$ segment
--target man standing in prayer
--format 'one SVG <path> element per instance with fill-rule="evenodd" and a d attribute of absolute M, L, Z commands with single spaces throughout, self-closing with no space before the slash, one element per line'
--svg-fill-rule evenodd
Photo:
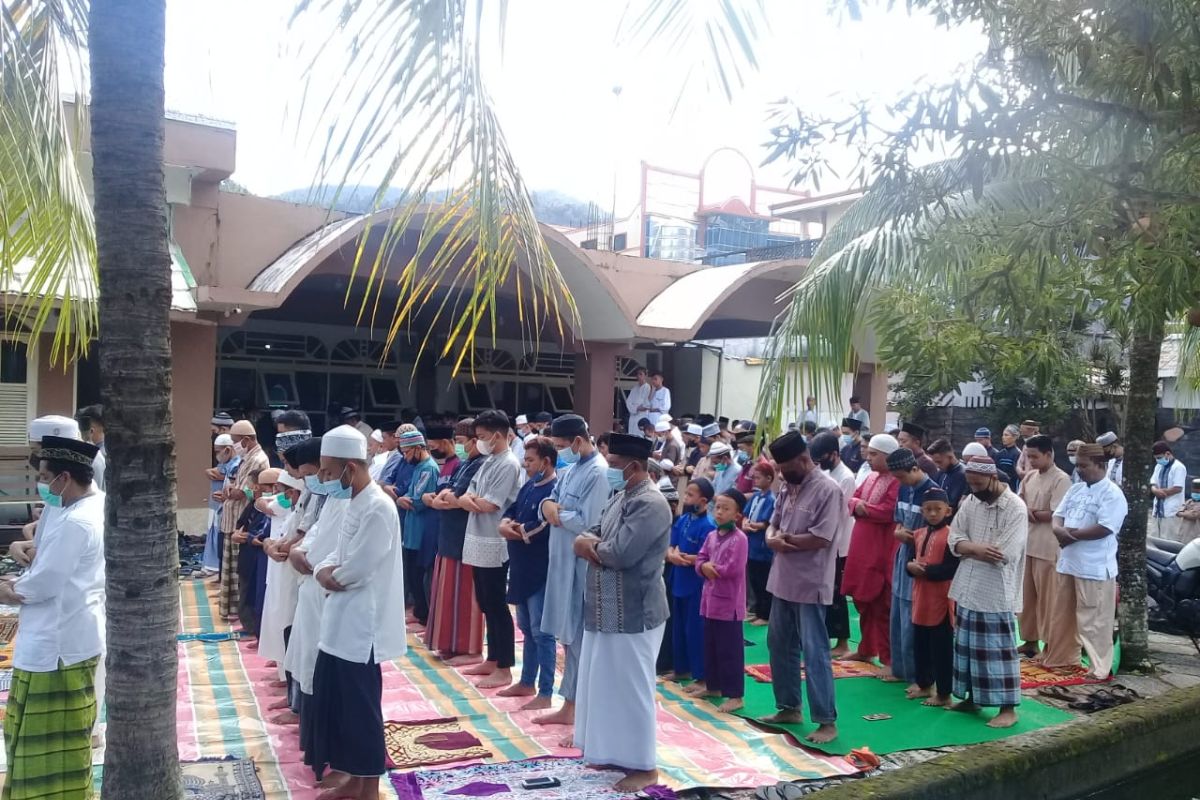
<path fill-rule="evenodd" d="M 89 798 L 93 792 L 91 736 L 97 715 L 96 671 L 105 649 L 104 494 L 91 483 L 97 446 L 74 439 L 45 435 L 35 456 L 39 494 L 54 513 L 44 518 L 37 532 L 37 554 L 28 570 L 18 578 L 0 581 L 0 603 L 19 607 L 19 622 L 12 658 L 12 677 L 3 724 L 7 763 L 3 794 L 5 798 Z"/>
<path fill-rule="evenodd" d="M 626 430 L 633 431 L 638 420 L 650 410 L 650 403 L 652 388 L 648 381 L 648 372 L 646 368 L 639 366 L 635 371 L 636 384 L 629 392 L 626 398 L 626 406 L 628 413 Z"/>
<path fill-rule="evenodd" d="M 425 494 L 435 489 L 439 478 L 439 467 L 427 449 L 424 436 L 419 430 L 411 430 L 401 434 L 398 440 L 398 446 L 404 459 L 413 467 L 409 484 L 395 499 L 396 505 L 404 511 L 405 516 L 402 531 L 402 542 L 404 569 L 404 582 L 413 600 L 413 613 L 417 626 L 424 628 L 428 623 L 429 605 L 425 587 L 425 571 L 421 555 L 426 535 L 437 535 L 431 520 L 435 512 L 422 501 Z"/>
<path fill-rule="evenodd" d="M 508 446 L 509 420 L 503 411 L 487 410 L 474 419 L 474 428 L 478 451 L 487 458 L 475 475 L 466 493 L 457 499 L 458 506 L 469 513 L 463 550 L 463 562 L 473 567 L 476 601 L 486 621 L 487 659 L 481 664 L 466 670 L 464 674 L 486 676 L 477 686 L 482 689 L 505 687 L 512 683 L 511 669 L 515 664 L 515 634 L 512 616 L 506 600 L 508 550 L 506 541 L 500 534 L 499 525 L 504 512 L 514 501 L 522 483 L 523 470 Z"/>
<path fill-rule="evenodd" d="M 878 434 L 871 437 L 867 451 L 867 459 L 872 471 L 863 483 L 857 487 L 847 507 L 855 520 L 843 578 L 843 591 L 852 598 L 859 613 L 862 638 L 856 651 L 847 659 L 868 662 L 878 656 L 883 664 L 890 666 L 892 662 L 890 646 L 891 570 L 894 551 L 895 511 L 900 484 L 887 469 L 887 457 L 901 448 L 896 439 L 889 434 Z"/>
<path fill-rule="evenodd" d="M 1050 437 L 1038 434 L 1026 440 L 1024 454 L 1029 468 L 1020 484 L 1019 495 L 1026 505 L 1029 526 L 1023 577 L 1023 609 L 1017 618 L 1023 641 L 1018 651 L 1023 655 L 1037 659 L 1047 666 L 1063 666 L 1078 662 L 1079 647 L 1075 635 L 1073 619 L 1059 611 L 1064 591 L 1073 591 L 1073 587 L 1056 572 L 1061 550 L 1052 529 L 1053 515 L 1071 486 L 1070 477 L 1055 465 L 1053 445 Z M 1039 642 L 1047 643 L 1044 653 L 1040 652 Z"/>
<path fill-rule="evenodd" d="M 860 424 L 859 430 L 866 432 L 871 430 L 870 417 L 869 413 L 861 404 L 861 400 L 859 396 L 855 395 L 849 398 L 850 411 L 847 417 L 857 420 Z"/>
<path fill-rule="evenodd" d="M 864 462 L 862 455 L 861 434 L 863 423 L 855 417 L 847 417 L 842 420 L 841 429 L 841 436 L 839 441 L 841 462 L 853 473 L 857 472 Z"/>
<path fill-rule="evenodd" d="M 811 423 L 814 431 L 819 424 L 819 417 L 817 409 L 817 398 L 809 395 L 806 399 L 806 408 L 801 419 L 801 429 L 803 429 L 805 423 Z"/>
<path fill-rule="evenodd" d="M 83 440 L 93 444 L 99 449 L 93 464 L 94 477 L 92 482 L 101 492 L 105 491 L 106 452 L 104 441 L 105 437 L 105 428 L 103 416 L 103 406 L 96 404 L 81 408 L 76 414 Z"/>
<path fill-rule="evenodd" d="M 614 787 L 618 792 L 637 792 L 659 781 L 656 765 L 656 683 L 655 664 L 668 612 L 661 570 L 667 548 L 671 518 L 670 506 L 649 480 L 646 465 L 652 446 L 645 439 L 612 433 L 609 442 L 608 482 L 617 491 L 605 507 L 600 524 L 576 539 L 575 553 L 588 562 L 584 615 L 585 627 L 580 665 L 578 704 L 574 738 L 587 764 L 615 766 L 627 773 Z"/>
<path fill-rule="evenodd" d="M 985 449 L 987 456 L 995 460 L 998 453 L 992 442 L 992 435 L 990 429 L 986 427 L 979 427 L 974 434 L 974 440 Z"/>
<path fill-rule="evenodd" d="M 1184 493 L 1187 483 L 1187 470 L 1184 464 L 1175 458 L 1169 444 L 1165 441 L 1158 441 L 1153 446 L 1152 450 L 1156 463 L 1151 476 L 1151 492 L 1154 498 L 1152 513 L 1154 536 L 1173 541 L 1180 541 L 1178 532 L 1181 521 L 1177 514 L 1182 507 L 1185 499 Z"/>
<path fill-rule="evenodd" d="M 999 713 L 986 724 L 993 728 L 1007 728 L 1017 723 L 1016 707 L 1021 700 L 1019 659 L 1016 648 L 1016 613 L 1022 609 L 1022 584 L 1028 524 L 1025 505 L 999 477 L 995 462 L 988 457 L 977 457 L 966 463 L 967 477 L 972 494 L 964 499 L 952 522 L 948 541 L 952 553 L 961 560 L 948 595 L 957 603 L 953 693 L 963 700 L 951 707 L 953 711 L 974 712 L 981 707 L 999 707 Z"/>
<path fill-rule="evenodd" d="M 1081 482 L 1078 471 L 1075 467 L 1077 463 L 1077 452 L 1079 447 L 1085 443 L 1083 440 L 1075 439 L 1068 443 L 1066 450 L 1068 460 L 1073 469 L 1070 476 L 1072 484 Z"/>
<path fill-rule="evenodd" d="M 1098 444 L 1083 444 L 1077 452 L 1077 468 L 1083 481 L 1072 486 L 1054 512 L 1053 531 L 1061 547 L 1057 570 L 1073 589 L 1068 594 L 1074 604 L 1059 611 L 1064 614 L 1074 614 L 1078 640 L 1088 657 L 1090 675 L 1102 680 L 1110 675 L 1113 659 L 1113 634 L 1116 599 L 1118 533 L 1128 512 L 1127 501 L 1120 487 L 1106 476 L 1106 454 Z"/>
<path fill-rule="evenodd" d="M 540 508 L 541 518 L 550 523 L 549 538 L 549 565 L 541 625 L 542 631 L 552 635 L 564 648 L 565 666 L 559 689 L 564 702 L 561 709 L 535 718 L 534 723 L 573 725 L 575 721 L 575 705 L 584 627 L 583 610 L 588 562 L 575 556 L 574 539 L 598 524 L 610 492 L 607 480 L 607 463 L 598 454 L 590 439 L 586 421 L 579 415 L 567 414 L 552 422 L 550 433 L 560 459 L 564 464 L 550 498 L 542 502 Z"/>
<path fill-rule="evenodd" d="M 926 451 L 938 468 L 938 474 L 935 480 L 938 485 L 946 492 L 948 504 L 953 512 L 957 509 L 962 499 L 967 493 L 967 488 L 965 468 L 958 458 L 950 442 L 945 438 L 935 440 Z"/>
<path fill-rule="evenodd" d="M 1122 486 L 1123 478 L 1123 448 L 1119 442 L 1117 434 L 1111 430 L 1096 438 L 1096 444 L 1101 446 L 1104 450 L 1107 460 L 1106 477 L 1118 486 Z"/>
<path fill-rule="evenodd" d="M 806 738 L 813 743 L 827 743 L 837 737 L 835 695 L 826 614 L 834 596 L 838 538 L 842 533 L 848 509 L 839 485 L 827 477 L 814 462 L 801 435 L 792 431 L 774 440 L 768 447 L 784 479 L 766 541 L 775 552 L 768 587 L 774 598 L 768 630 L 768 643 L 777 713 L 762 720 L 770 724 L 797 724 L 803 721 L 800 691 L 800 667 L 803 660 L 810 715 L 819 727 Z"/>
<path fill-rule="evenodd" d="M 664 384 L 664 376 L 660 371 L 655 370 L 650 373 L 650 384 L 651 390 L 646 415 L 654 425 L 665 414 L 669 414 L 671 407 L 671 392 Z"/>
<path fill-rule="evenodd" d="M 343 424 L 351 426 L 363 434 L 364 438 L 369 437 L 372 431 L 371 426 L 363 421 L 361 417 L 361 413 L 356 408 L 344 407 L 341 410 L 341 419 Z"/>
<path fill-rule="evenodd" d="M 232 613 L 236 613 L 239 602 L 239 590 L 237 569 L 240 546 L 233 538 L 239 517 L 253 499 L 253 477 L 269 467 L 267 456 L 258 442 L 257 433 L 253 425 L 247 420 L 238 420 L 230 429 L 234 453 L 242 459 L 236 475 L 222 492 L 221 526 L 223 537 L 223 551 L 220 568 L 220 579 L 218 601 L 218 610 L 222 621 L 227 621 Z"/>
<path fill-rule="evenodd" d="M 1016 467 L 1017 475 L 1019 480 L 1024 480 L 1025 474 L 1031 470 L 1026 453 L 1026 449 L 1030 438 L 1040 434 L 1040 422 L 1026 418 L 1019 426 L 1019 442 L 1021 446 L 1021 455 Z"/>
<path fill-rule="evenodd" d="M 405 627 L 396 611 L 404 601 L 400 524 L 390 497 L 369 477 L 365 437 L 346 425 L 327 433 L 322 439 L 320 476 L 330 502 L 345 505 L 334 550 L 313 569 L 316 582 L 329 593 L 321 615 L 319 651 L 314 671 L 313 728 L 316 734 L 309 756 L 317 769 L 327 764 L 332 772 L 326 797 L 377 800 L 379 777 L 386 773 L 381 664 L 406 653 Z"/>
<path fill-rule="evenodd" d="M 1021 451 L 1018 445 L 1019 426 L 1010 424 L 1005 427 L 1001 437 L 1002 447 L 993 458 L 999 471 L 1011 490 L 1015 492 L 1019 482 L 1017 466 L 1021 456 Z"/>
<path fill-rule="evenodd" d="M 935 479 L 938 473 L 936 463 L 924 452 L 923 443 L 926 432 L 925 428 L 911 422 L 907 422 L 902 425 L 897 438 L 901 447 L 909 450 L 914 456 L 918 464 L 930 479 Z"/>
<path fill-rule="evenodd" d="M 829 639 L 836 640 L 830 656 L 837 660 L 849 654 L 850 621 L 847 599 L 842 590 L 842 583 L 853 527 L 853 518 L 847 513 L 843 518 L 841 530 L 836 541 L 837 557 L 833 600 L 826 614 L 826 628 Z M 838 440 L 831 431 L 816 436 L 809 447 L 810 457 L 842 490 L 843 498 L 847 508 L 857 486 L 856 477 L 841 460 L 837 448 Z"/>
<path fill-rule="evenodd" d="M 890 679 L 909 682 L 910 697 L 919 690 L 916 680 L 915 646 L 912 607 L 913 576 L 907 571 L 907 564 L 916 559 L 915 532 L 926 524 L 921 510 L 926 492 L 937 486 L 919 464 L 911 451 L 902 447 L 887 457 L 888 470 L 900 483 L 894 520 L 896 524 L 894 534 L 896 544 L 892 567 L 891 585 L 892 589 L 889 636 L 892 659 Z"/>

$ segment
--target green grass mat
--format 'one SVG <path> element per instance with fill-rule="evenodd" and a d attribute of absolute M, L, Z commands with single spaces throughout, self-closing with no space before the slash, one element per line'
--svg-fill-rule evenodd
<path fill-rule="evenodd" d="M 829 744 L 815 745 L 802 740 L 817 726 L 810 722 L 798 725 L 770 726 L 794 734 L 804 745 L 832 754 L 846 754 L 852 749 L 866 746 L 878 754 L 914 749 L 935 748 L 950 745 L 967 745 L 1000 739 L 1071 720 L 1071 714 L 1024 697 L 1018 709 L 1019 723 L 1008 730 L 993 730 L 984 724 L 996 711 L 988 709 L 977 715 L 963 714 L 922 706 L 919 700 L 910 701 L 905 698 L 905 685 L 896 683 L 886 683 L 874 678 L 846 678 L 835 681 L 839 736 Z M 772 686 L 748 679 L 746 683 L 745 709 L 737 714 L 751 720 L 773 714 L 776 710 Z M 891 714 L 891 720 L 865 721 L 862 716 L 877 713 Z"/>

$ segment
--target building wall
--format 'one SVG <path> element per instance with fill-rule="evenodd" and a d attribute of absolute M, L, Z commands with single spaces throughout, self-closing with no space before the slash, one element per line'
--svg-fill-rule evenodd
<path fill-rule="evenodd" d="M 63 364 L 61 360 L 56 364 L 51 364 L 51 355 L 53 347 L 53 334 L 42 334 L 37 349 L 37 393 L 36 416 L 57 415 L 72 417 L 76 411 L 75 402 L 75 373 L 74 366 L 70 364 Z"/>
<path fill-rule="evenodd" d="M 733 419 L 755 419 L 758 397 L 763 370 L 763 361 L 756 359 L 724 358 L 722 362 L 720 386 L 720 414 Z M 817 406 L 822 426 L 838 425 L 848 409 L 848 399 L 853 393 L 854 376 L 847 373 L 843 378 L 840 390 L 836 395 L 819 396 Z M 790 422 L 798 419 L 804 406 L 804 396 L 788 397 L 785 421 Z M 807 386 L 809 381 L 806 369 L 796 368 L 791 375 L 791 382 Z"/>
<path fill-rule="evenodd" d="M 178 526 L 190 535 L 207 531 L 207 504 L 210 483 L 202 471 L 211 466 L 211 439 L 210 428 L 216 364 L 216 326 L 175 322 L 171 326 L 173 368 L 172 373 L 172 413 L 176 454 Z"/>
<path fill-rule="evenodd" d="M 210 285 L 241 289 L 248 285 L 255 276 L 295 243 L 323 225 L 331 217 L 325 209 L 229 192 L 221 192 L 218 203 L 219 214 L 216 264 Z"/>

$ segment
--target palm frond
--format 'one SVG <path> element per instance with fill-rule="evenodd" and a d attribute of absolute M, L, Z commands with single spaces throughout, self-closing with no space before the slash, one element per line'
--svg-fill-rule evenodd
<path fill-rule="evenodd" d="M 979 251 L 971 236 L 935 236 L 948 225 L 989 221 L 1014 210 L 1034 211 L 1053 192 L 1040 165 L 1032 162 L 995 162 L 989 179 L 980 186 L 966 163 L 956 159 L 914 171 L 902 180 L 881 179 L 826 232 L 803 278 L 790 290 L 790 303 L 775 321 L 761 382 L 758 417 L 770 432 L 780 431 L 786 423 L 785 415 L 797 406 L 802 395 L 830 396 L 838 391 L 845 373 L 857 369 L 857 349 L 870 334 L 868 327 L 872 306 L 880 291 L 942 283 L 973 265 Z"/>
<path fill-rule="evenodd" d="M 84 129 L 83 104 L 76 104 L 74 121 L 60 98 L 60 73 L 66 69 L 82 75 L 80 59 L 86 37 L 87 3 L 83 0 L 8 0 L 0 13 L 0 78 L 3 82 L 3 97 L 0 106 L 0 291 L 5 297 L 6 328 L 39 334 L 55 320 L 52 360 L 83 354 L 97 331 L 95 237 L 91 205 L 77 162 L 77 138 Z"/>
<path fill-rule="evenodd" d="M 575 303 L 539 231 L 530 200 L 485 89 L 480 70 L 484 0 L 398 0 L 386 4 L 368 0 L 306 0 L 297 6 L 297 16 L 314 15 L 339 21 L 330 39 L 309 46 L 309 77 L 322 73 L 344 75 L 323 98 L 307 91 L 301 124 L 328 131 L 315 185 L 332 176 L 336 189 L 331 208 L 345 186 L 365 180 L 377 186 L 373 208 L 380 209 L 389 186 L 401 186 L 405 201 L 379 222 L 369 224 L 360 237 L 352 274 L 365 277 L 366 289 L 358 303 L 359 323 L 387 325 L 389 348 L 411 326 L 420 310 L 434 308 L 434 320 L 451 319 L 450 333 L 437 355 L 452 358 L 456 370 L 473 362 L 470 356 L 480 336 L 495 340 L 499 289 L 515 282 L 523 338 L 536 343 L 544 328 L 556 329 L 562 339 L 565 324 L 577 326 Z M 398 270 L 391 262 L 412 226 L 421 229 L 414 252 Z M 381 308 L 387 286 L 396 286 L 400 298 L 394 308 Z M 447 199 L 431 210 L 424 202 L 437 189 L 447 189 Z M 421 335 L 420 352 L 432 345 L 430 326 Z M 366 245 L 373 234 L 382 242 L 372 251 Z M 450 288 L 438 301 L 437 291 Z"/>

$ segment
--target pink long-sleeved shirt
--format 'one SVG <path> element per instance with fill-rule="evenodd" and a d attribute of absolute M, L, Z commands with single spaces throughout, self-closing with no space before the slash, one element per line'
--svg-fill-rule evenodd
<path fill-rule="evenodd" d="M 746 618 L 746 573 L 748 549 L 748 540 L 744 532 L 736 528 L 729 532 L 713 531 L 709 533 L 698 555 L 695 568 L 702 576 L 701 567 L 706 563 L 712 562 L 718 573 L 718 579 L 705 579 L 702 591 L 700 611 L 702 617 L 718 620 L 740 621 Z"/>

